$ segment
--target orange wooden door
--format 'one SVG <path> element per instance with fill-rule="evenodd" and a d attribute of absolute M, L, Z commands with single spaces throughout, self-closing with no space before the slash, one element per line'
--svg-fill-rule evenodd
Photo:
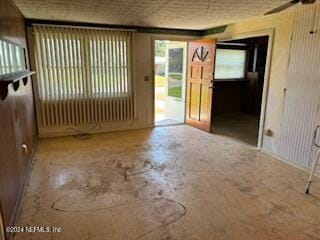
<path fill-rule="evenodd" d="M 187 124 L 206 131 L 209 132 L 211 131 L 211 120 L 212 104 L 214 85 L 215 54 L 216 50 L 216 39 L 203 39 L 189 42 L 188 59 L 188 69 L 187 92 L 187 101 L 186 120 Z"/>

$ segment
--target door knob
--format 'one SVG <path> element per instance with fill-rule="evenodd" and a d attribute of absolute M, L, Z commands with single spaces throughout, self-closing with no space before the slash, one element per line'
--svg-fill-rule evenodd
<path fill-rule="evenodd" d="M 145 76 L 144 79 L 145 82 L 149 82 L 150 80 L 150 76 Z"/>

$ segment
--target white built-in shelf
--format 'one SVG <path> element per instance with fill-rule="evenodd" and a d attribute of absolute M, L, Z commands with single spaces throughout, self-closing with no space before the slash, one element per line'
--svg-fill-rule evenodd
<path fill-rule="evenodd" d="M 3 100 L 7 97 L 8 93 L 8 85 L 12 83 L 13 84 L 13 88 L 16 92 L 18 89 L 20 84 L 19 83 L 20 80 L 22 79 L 24 83 L 24 85 L 26 85 L 28 81 L 28 77 L 36 73 L 33 71 L 23 70 L 25 71 L 21 71 L 7 74 L 3 75 L 0 75 L 0 99 Z"/>
<path fill-rule="evenodd" d="M 0 76 L 0 82 L 3 83 L 9 84 L 24 78 L 30 76 L 36 73 L 33 71 L 23 70 L 25 71 L 21 71 L 7 74 L 3 75 Z"/>

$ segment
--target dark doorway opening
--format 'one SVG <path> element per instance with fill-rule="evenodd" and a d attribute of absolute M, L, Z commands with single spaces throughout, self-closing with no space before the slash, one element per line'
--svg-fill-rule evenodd
<path fill-rule="evenodd" d="M 264 37 L 256 37 L 229 41 L 219 42 L 217 46 L 216 60 L 215 83 L 213 106 L 213 110 L 212 127 L 213 133 L 231 137 L 239 140 L 251 145 L 257 146 L 262 100 L 266 64 L 268 48 L 268 36 Z"/>

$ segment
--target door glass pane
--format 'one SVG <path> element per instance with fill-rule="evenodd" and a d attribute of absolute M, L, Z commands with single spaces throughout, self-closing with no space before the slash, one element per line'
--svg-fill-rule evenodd
<path fill-rule="evenodd" d="M 169 49 L 168 70 L 168 96 L 178 98 L 182 98 L 182 83 L 183 63 L 183 48 L 175 48 L 173 49 Z"/>

